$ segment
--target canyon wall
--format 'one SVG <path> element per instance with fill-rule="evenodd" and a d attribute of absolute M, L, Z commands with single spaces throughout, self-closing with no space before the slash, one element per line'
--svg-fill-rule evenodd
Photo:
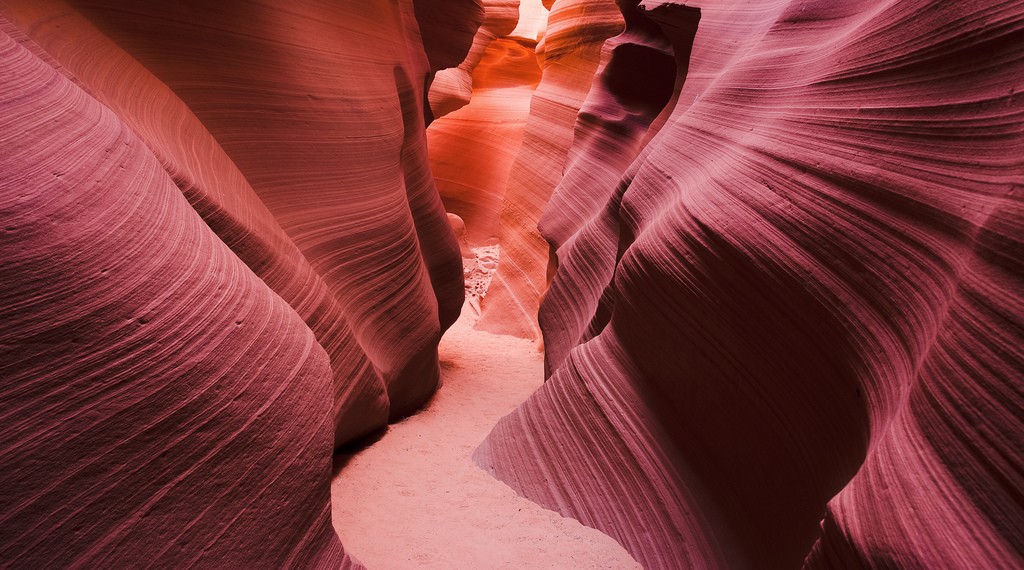
<path fill-rule="evenodd" d="M 510 172 L 525 129 L 532 94 L 541 77 L 534 52 L 535 42 L 524 38 L 501 37 L 491 40 L 484 49 L 472 75 L 472 98 L 468 104 L 432 122 L 427 131 L 430 167 L 436 181 L 437 189 L 447 211 L 460 217 L 465 223 L 467 241 L 474 246 L 495 243 L 497 239 L 498 216 Z"/>
<path fill-rule="evenodd" d="M 441 332 L 458 317 L 463 295 L 460 252 L 427 166 L 424 127 L 426 88 L 435 70 L 462 61 L 484 14 L 478 2 L 389 1 L 350 3 L 243 1 L 214 2 L 10 1 L 1 4 L 0 67 L 0 210 L 2 218 L 0 301 L 0 413 L 5 425 L 0 441 L 0 560 L 13 566 L 352 566 L 329 522 L 330 451 L 417 409 L 440 384 L 436 348 Z"/>
<path fill-rule="evenodd" d="M 465 58 L 455 66 L 450 66 L 437 72 L 430 86 L 428 95 L 429 107 L 434 118 L 440 118 L 470 103 L 473 93 L 473 73 L 483 58 L 488 47 L 495 39 L 506 36 L 515 29 L 519 18 L 519 0 L 484 0 L 484 20 L 474 36 L 471 48 Z"/>
<path fill-rule="evenodd" d="M 627 30 L 607 44 L 601 69 L 579 114 L 566 169 L 541 218 L 540 230 L 557 254 L 557 269 L 539 311 L 549 375 L 544 387 L 497 426 L 475 454 L 479 463 L 525 496 L 615 536 L 645 567 L 1016 568 L 1024 565 L 1024 435 L 1024 266 L 1024 206 L 1020 195 L 1024 176 L 1024 10 L 1014 2 L 860 1 L 687 2 L 687 7 L 622 0 Z"/>
<path fill-rule="evenodd" d="M 549 246 L 536 228 L 540 216 L 552 192 L 562 178 L 569 149 L 572 144 L 575 120 L 597 70 L 605 40 L 621 31 L 623 26 L 622 16 L 613 0 L 559 0 L 552 5 L 544 35 L 537 47 L 537 54 L 542 70 L 542 77 L 530 101 L 530 109 L 522 140 L 511 166 L 498 212 L 494 214 L 498 221 L 497 233 L 501 248 L 501 262 L 483 302 L 483 314 L 476 327 L 492 332 L 536 339 L 540 339 L 537 318 L 541 294 L 546 290 L 549 270 Z"/>
<path fill-rule="evenodd" d="M 477 462 L 521 494 L 616 537 L 646 568 L 1024 567 L 1024 203 L 1024 10 L 1015 2 L 952 3 L 935 0 L 691 0 L 686 6 L 653 0 L 555 0 L 542 39 L 512 37 L 517 2 L 508 0 L 226 1 L 0 0 L 0 419 L 0 561 L 16 567 L 357 567 L 330 526 L 331 451 L 416 410 L 440 385 L 437 339 L 459 314 L 463 293 L 461 253 L 448 221 L 464 222 L 468 244 L 501 243 L 501 262 L 479 326 L 544 341 L 547 382 L 498 426 L 476 452 Z"/>

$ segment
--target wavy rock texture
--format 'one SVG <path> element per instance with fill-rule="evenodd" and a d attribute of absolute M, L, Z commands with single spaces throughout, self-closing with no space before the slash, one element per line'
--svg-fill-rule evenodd
<path fill-rule="evenodd" d="M 529 112 L 530 98 L 540 79 L 540 71 L 534 51 L 535 42 L 519 38 L 499 38 L 489 44 L 473 73 L 473 96 L 469 104 L 433 122 L 427 131 L 430 166 L 437 183 L 437 188 L 447 210 L 465 220 L 467 242 L 473 246 L 495 243 L 497 239 L 498 217 L 511 169 L 524 133 Z"/>
<path fill-rule="evenodd" d="M 516 27 L 519 17 L 519 8 L 520 0 L 487 0 L 484 4 L 484 20 L 477 30 L 472 42 L 472 46 L 463 60 L 437 72 L 430 86 L 428 96 L 430 109 L 434 118 L 440 118 L 470 103 L 473 92 L 473 72 L 484 57 L 488 47 L 495 39 L 509 35 Z"/>
<path fill-rule="evenodd" d="M 502 250 L 502 261 L 483 302 L 483 314 L 476 327 L 491 332 L 540 339 L 537 317 L 541 296 L 547 288 L 549 268 L 549 246 L 536 228 L 540 216 L 552 192 L 562 177 L 577 115 L 589 90 L 600 60 L 602 46 L 606 39 L 622 31 L 623 20 L 614 2 L 610 0 L 559 0 L 551 8 L 544 37 L 538 45 L 537 52 L 542 70 L 542 78 L 530 101 L 530 111 L 521 146 L 512 166 L 499 217 L 499 238 Z"/>
<path fill-rule="evenodd" d="M 1024 71 L 1024 12 L 1018 3 L 992 1 L 967 5 L 920 0 L 863 2 L 689 2 L 702 11 L 683 88 L 641 135 L 636 128 L 658 112 L 645 101 L 651 90 L 623 93 L 609 62 L 582 111 L 572 158 L 581 173 L 568 171 L 541 223 L 546 237 L 558 247 L 559 269 L 541 310 L 551 376 L 541 390 L 498 425 L 476 454 L 480 462 L 526 496 L 612 534 L 646 567 L 982 567 L 1015 568 L 1024 565 L 1024 461 L 1024 302 L 1022 175 L 1024 108 L 1019 92 Z M 680 71 L 688 12 L 644 2 L 641 7 L 671 40 Z M 633 163 L 615 162 L 623 151 L 637 156 Z"/>
<path fill-rule="evenodd" d="M 625 32 L 605 42 L 603 61 L 597 80 L 580 109 L 573 146 L 566 167 L 565 176 L 551 196 L 546 215 L 540 219 L 539 230 L 556 250 L 567 269 L 555 275 L 556 280 L 578 278 L 585 286 L 559 284 L 550 290 L 551 299 L 538 314 L 545 341 L 547 375 L 563 362 L 568 352 L 585 335 L 587 326 L 599 331 L 608 318 L 600 306 L 600 298 L 615 269 L 615 256 L 594 257 L 584 253 L 591 249 L 616 249 L 616 243 L 607 240 L 616 232 L 614 216 L 600 216 L 602 209 L 618 207 L 617 200 L 608 201 L 622 176 L 644 146 L 651 125 L 683 84 L 676 77 L 685 77 L 689 51 L 700 17 L 699 10 L 671 5 L 660 8 L 661 18 L 670 18 L 677 29 L 670 37 L 654 21 L 632 3 L 619 2 L 626 25 Z M 603 231 L 588 233 L 578 231 L 589 222 L 607 225 Z M 573 318 L 566 318 L 558 308 L 572 305 Z M 682 52 L 674 56 L 673 41 L 680 43 Z M 581 256 L 572 253 L 578 246 L 584 251 Z M 589 314 L 595 318 L 580 318 Z"/>
<path fill-rule="evenodd" d="M 354 337 L 339 303 L 250 186 L 243 175 L 189 108 L 164 84 L 99 31 L 89 21 L 62 2 L 36 2 L 11 8 L 20 24 L 31 31 L 38 42 L 62 61 L 64 72 L 84 86 L 101 102 L 113 110 L 143 139 L 196 210 L 225 243 L 302 316 L 330 356 L 334 373 L 336 440 L 339 444 L 377 428 L 386 420 L 388 404 L 385 388 Z"/>
<path fill-rule="evenodd" d="M 435 352 L 441 329 L 453 323 L 461 305 L 461 260 L 426 165 L 421 106 L 427 62 L 404 38 L 412 34 L 411 7 L 383 3 L 339 6 L 310 4 L 286 10 L 267 4 L 228 4 L 206 10 L 203 27 L 194 25 L 196 5 L 141 6 L 135 11 L 91 4 L 88 10 L 114 40 L 172 88 L 183 99 L 222 146 L 341 305 L 354 334 L 387 389 L 391 418 L 409 413 L 432 393 L 440 379 Z M 180 41 L 182 36 L 191 38 L 186 50 Z"/>
<path fill-rule="evenodd" d="M 0 358 L 0 412 L 6 427 L 0 439 L 0 560 L 16 566 L 329 566 L 351 565 L 329 523 L 330 450 L 417 408 L 440 383 L 435 349 L 441 332 L 458 316 L 463 294 L 459 248 L 426 166 L 423 91 L 435 66 L 463 58 L 476 24 L 446 20 L 448 27 L 464 30 L 448 43 L 419 40 L 439 36 L 414 18 L 419 11 L 452 14 L 452 5 L 379 2 L 350 5 L 258 2 L 172 3 L 41 0 L 0 4 L 4 18 L 0 94 L 0 204 L 4 221 Z"/>
<path fill-rule="evenodd" d="M 193 203 L 230 246 L 303 315 L 333 358 L 339 419 L 337 442 L 345 442 L 417 407 L 437 386 L 435 347 L 441 328 L 452 323 L 461 303 L 461 268 L 456 247 L 425 163 L 420 105 L 426 62 L 408 43 L 411 7 L 364 9 L 357 16 L 339 8 L 307 6 L 279 15 L 271 5 L 223 4 L 216 10 L 183 3 L 165 6 L 114 7 L 91 1 L 80 7 L 91 22 L 57 2 L 45 7 L 35 2 L 12 7 L 21 24 L 104 102 L 122 113 L 161 158 Z M 95 58 L 76 48 L 80 41 L 102 50 L 107 59 Z M 302 40 L 333 46 L 310 57 Z M 203 13 L 205 26 L 195 30 L 195 13 Z M 370 37 L 342 31 L 354 25 Z M 348 71 L 342 78 L 329 72 L 343 66 Z M 180 37 L 191 38 L 188 51 L 181 47 Z M 390 28 L 373 25 L 378 20 L 392 23 Z M 118 43 L 113 45 L 93 24 Z"/>
<path fill-rule="evenodd" d="M 273 293 L 204 223 L 151 152 L 119 118 L 5 33 L 0 41 L 2 133 L 17 133 L 17 144 L 6 137 L 0 165 L 5 180 L 0 205 L 4 221 L 0 353 L 0 416 L 3 420 L 0 560 L 15 567 L 139 567 L 147 565 L 349 566 L 330 523 L 331 377 L 327 355 L 292 308 Z"/>

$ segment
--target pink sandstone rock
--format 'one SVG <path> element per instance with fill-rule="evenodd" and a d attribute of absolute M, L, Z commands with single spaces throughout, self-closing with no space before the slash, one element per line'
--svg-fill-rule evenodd
<path fill-rule="evenodd" d="M 497 426 L 477 452 L 478 461 L 522 494 L 615 536 L 645 567 L 896 568 L 1018 568 L 1024 565 L 1024 511 L 1020 496 L 1024 466 L 1024 266 L 1024 210 L 1020 197 L 1024 157 L 1024 108 L 1020 94 L 1024 65 L 1024 10 L 1015 3 L 952 4 L 927 0 L 751 3 L 688 1 L 702 12 L 683 88 L 646 133 L 636 132 L 657 111 L 643 101 L 650 89 L 623 96 L 613 82 L 596 82 L 579 121 L 596 125 L 574 143 L 570 168 L 543 218 L 542 231 L 558 248 L 558 271 L 541 311 L 551 376 L 541 390 Z M 672 40 L 677 64 L 690 20 L 674 16 L 685 12 L 648 1 L 640 6 Z"/>
<path fill-rule="evenodd" d="M 271 4 L 203 8 L 203 26 L 195 26 L 196 4 L 180 3 L 156 5 L 144 1 L 126 10 L 124 2 L 83 1 L 81 9 L 102 31 L 178 94 L 218 142 L 337 301 L 359 346 L 387 390 L 389 417 L 408 415 L 437 388 L 439 373 L 434 353 L 441 329 L 454 321 L 462 302 L 461 267 L 457 247 L 427 168 L 422 131 L 424 77 L 430 71 L 422 49 L 408 43 L 415 23 L 411 2 L 340 7 L 301 5 L 286 11 Z M 364 368 L 355 363 L 347 368 L 360 374 Z"/>
<path fill-rule="evenodd" d="M 541 296 L 547 287 L 549 276 L 549 246 L 537 229 L 537 223 L 551 193 L 562 178 L 568 150 L 572 143 L 576 116 L 589 90 L 598 65 L 603 41 L 622 30 L 622 16 L 612 0 L 558 0 L 551 9 L 544 37 L 536 48 L 542 69 L 542 78 L 530 101 L 530 113 L 521 146 L 512 167 L 500 212 L 499 237 L 502 250 L 502 261 L 483 302 L 483 314 L 476 327 L 491 332 L 540 339 L 537 316 Z"/>
<path fill-rule="evenodd" d="M 432 31 L 413 14 L 452 8 L 407 0 L 331 6 L 315 3 L 12 1 L 0 5 L 3 37 L 0 52 L 0 203 L 5 237 L 0 243 L 3 330 L 0 334 L 0 415 L 6 419 L 0 442 L 0 564 L 20 567 L 87 566 L 347 567 L 351 565 L 329 523 L 330 451 L 417 408 L 439 385 L 436 340 L 458 315 L 463 294 L 461 255 L 426 164 L 423 92 L 436 65 L 461 60 L 475 29 L 473 14 L 447 23 L 465 34 L 424 47 L 420 40 Z"/>
<path fill-rule="evenodd" d="M 412 3 L 422 45 L 431 69 L 435 71 L 444 70 L 458 66 L 470 55 L 466 53 L 467 46 L 473 45 L 481 27 L 487 17 L 486 9 L 481 0 L 414 0 Z"/>
<path fill-rule="evenodd" d="M 548 378 L 543 388 L 497 426 L 475 454 L 479 463 L 526 497 L 610 534 L 648 568 L 1024 568 L 1024 203 L 1024 84 L 1024 10 L 1013 2 L 692 0 L 686 7 L 653 0 L 618 0 L 628 29 L 596 50 L 618 21 L 605 5 L 559 0 L 541 46 L 543 79 L 529 40 L 488 40 L 473 73 L 474 102 L 433 125 L 448 141 L 433 143 L 453 213 L 444 212 L 426 158 L 427 92 L 435 70 L 461 62 L 484 15 L 477 0 L 364 2 L 1 0 L 0 9 L 0 450 L 0 565 L 18 567 L 357 567 L 329 525 L 330 450 L 415 409 L 439 385 L 436 340 L 458 313 L 463 291 L 458 240 L 506 243 L 489 326 L 528 337 L 539 296 Z M 532 224 L 551 193 L 539 230 L 558 256 L 549 268 Z"/>
<path fill-rule="evenodd" d="M 146 143 L 196 210 L 231 249 L 302 316 L 330 356 L 334 375 L 336 440 L 339 445 L 380 427 L 387 420 L 388 402 L 384 385 L 354 338 L 338 301 L 275 219 L 228 156 L 186 105 L 164 84 L 63 1 L 33 2 L 22 5 L 11 4 L 8 9 L 13 20 L 32 33 L 45 50 L 40 57 L 58 57 L 61 62 L 51 61 L 105 105 L 115 111 Z"/>
<path fill-rule="evenodd" d="M 634 2 L 619 1 L 626 24 L 625 32 L 605 42 L 603 61 L 598 76 L 581 108 L 575 130 L 574 143 L 568 158 L 564 177 L 551 196 L 546 210 L 539 223 L 539 230 L 555 249 L 566 270 L 555 274 L 555 280 L 580 276 L 585 286 L 554 284 L 538 316 L 544 335 L 548 374 L 560 365 L 568 351 L 582 339 L 593 335 L 586 328 L 596 331 L 603 327 L 607 314 L 600 306 L 602 293 L 615 268 L 615 256 L 573 255 L 574 248 L 616 251 L 616 243 L 608 241 L 617 231 L 615 217 L 606 215 L 606 208 L 616 208 L 619 200 L 612 193 L 625 189 L 618 182 L 644 146 L 651 124 L 673 99 L 674 93 L 683 84 L 676 81 L 677 75 L 685 76 L 689 49 L 701 15 L 698 10 L 669 5 L 660 9 L 664 12 L 672 11 L 675 21 L 677 41 L 682 43 L 684 52 L 673 56 L 673 40 Z M 595 319 L 567 318 L 558 310 L 567 303 L 577 315 L 595 315 Z M 602 231 L 576 233 L 588 224 L 605 225 Z"/>
<path fill-rule="evenodd" d="M 328 356 L 298 315 L 231 251 L 192 208 L 161 163 L 122 120 L 9 35 L 7 22 L 0 40 L 0 132 L 18 134 L 18 144 L 5 143 L 0 162 L 4 182 L 0 198 L 3 225 L 0 318 L 5 324 L 0 336 L 0 413 L 4 427 L 0 442 L 0 561 L 13 567 L 270 566 L 352 566 L 331 527 L 328 481 L 332 443 L 331 378 Z"/>

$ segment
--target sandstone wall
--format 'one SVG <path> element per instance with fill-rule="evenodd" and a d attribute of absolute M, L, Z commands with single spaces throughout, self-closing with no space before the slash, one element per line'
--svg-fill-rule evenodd
<path fill-rule="evenodd" d="M 0 209 L 3 213 L 0 356 L 0 417 L 6 418 L 0 442 L 0 560 L 13 565 L 297 567 L 350 565 L 328 519 L 331 450 L 418 408 L 440 384 L 436 342 L 459 313 L 463 295 L 460 252 L 426 164 L 424 127 L 426 87 L 434 70 L 461 61 L 484 14 L 477 2 L 211 2 L 11 1 L 0 6 L 3 19 L 0 95 Z M 442 32 L 415 17 L 430 12 Z"/>
<path fill-rule="evenodd" d="M 788 2 L 694 2 L 701 15 L 690 54 L 684 44 L 693 13 L 645 0 L 639 9 L 661 29 L 686 80 L 660 117 L 642 80 L 618 82 L 610 60 L 597 78 L 581 112 L 567 170 L 541 221 L 541 231 L 557 250 L 558 271 L 540 310 L 550 376 L 543 388 L 498 425 L 476 454 L 480 463 L 526 496 L 616 536 L 646 567 L 799 567 L 848 568 L 1020 567 L 1024 511 L 1021 507 L 1024 361 L 1022 162 L 1024 10 L 1012 3 L 954 4 L 930 1 Z"/>

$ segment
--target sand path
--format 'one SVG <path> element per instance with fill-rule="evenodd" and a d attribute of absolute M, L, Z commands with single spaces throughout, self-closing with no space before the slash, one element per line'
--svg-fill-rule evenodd
<path fill-rule="evenodd" d="M 333 520 L 347 550 L 372 570 L 420 568 L 455 569 L 626 569 L 641 568 L 617 542 L 602 533 L 517 496 L 512 489 L 483 472 L 471 459 L 471 454 L 501 416 L 507 414 L 541 384 L 543 359 L 533 343 L 512 337 L 494 335 L 471 328 L 475 312 L 466 305 L 461 320 L 444 336 L 440 349 L 445 384 L 423 412 L 391 426 L 381 440 L 350 457 L 332 484 Z"/>

